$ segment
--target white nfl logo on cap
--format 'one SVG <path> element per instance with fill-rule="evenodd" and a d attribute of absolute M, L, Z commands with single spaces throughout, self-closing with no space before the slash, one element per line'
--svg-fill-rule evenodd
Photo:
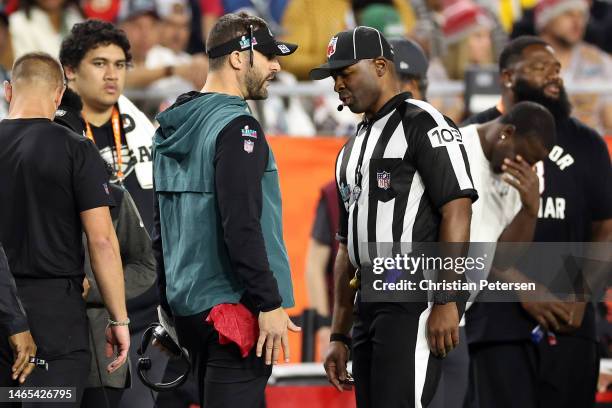
<path fill-rule="evenodd" d="M 409 64 L 403 61 L 401 61 L 400 64 L 399 63 L 401 69 L 409 69 Z"/>

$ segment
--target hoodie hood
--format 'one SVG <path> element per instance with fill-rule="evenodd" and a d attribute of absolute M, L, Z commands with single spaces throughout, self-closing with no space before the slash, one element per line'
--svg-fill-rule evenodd
<path fill-rule="evenodd" d="M 164 111 L 157 115 L 156 119 L 160 126 L 155 135 L 153 142 L 156 153 L 181 161 L 191 152 L 194 145 L 201 135 L 202 125 L 212 118 L 217 118 L 226 110 L 233 113 L 238 109 L 243 109 L 246 115 L 250 114 L 245 100 L 239 97 L 218 93 L 202 93 L 194 91 L 179 96 L 174 104 Z"/>

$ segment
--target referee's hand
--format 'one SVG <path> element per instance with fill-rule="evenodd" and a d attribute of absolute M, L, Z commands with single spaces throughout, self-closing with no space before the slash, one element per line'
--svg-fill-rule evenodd
<path fill-rule="evenodd" d="M 349 355 L 348 347 L 343 343 L 338 341 L 334 341 L 329 344 L 324 362 L 324 366 L 328 380 L 331 384 L 335 386 L 338 391 L 342 391 L 345 389 L 344 384 L 347 380 L 348 376 L 347 369 L 347 363 Z"/>
<path fill-rule="evenodd" d="M 281 346 L 282 346 L 285 362 L 289 362 L 290 356 L 290 350 L 288 336 L 288 330 L 295 332 L 301 331 L 301 328 L 293 323 L 283 308 L 281 307 L 268 312 L 260 312 L 258 320 L 259 326 L 259 338 L 256 347 L 256 356 L 260 358 L 265 344 L 265 365 L 277 364 Z"/>
<path fill-rule="evenodd" d="M 453 301 L 443 305 L 438 304 L 433 306 L 427 322 L 427 337 L 430 349 L 433 354 L 438 357 L 443 358 L 459 344 L 459 316 L 456 304 Z"/>

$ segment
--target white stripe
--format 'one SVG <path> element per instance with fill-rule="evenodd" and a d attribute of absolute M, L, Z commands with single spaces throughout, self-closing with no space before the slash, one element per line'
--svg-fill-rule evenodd
<path fill-rule="evenodd" d="M 343 158 L 344 155 L 347 147 L 343 147 L 337 159 L 335 173 L 336 180 L 336 184 L 339 188 L 340 179 L 340 175 Z"/>
<path fill-rule="evenodd" d="M 360 26 L 356 27 L 353 31 L 353 41 L 354 55 L 354 59 L 357 59 L 356 55 L 356 51 L 355 36 L 356 31 L 359 27 Z"/>
<path fill-rule="evenodd" d="M 405 155 L 408 147 L 405 135 L 403 126 L 401 120 L 393 133 L 385 149 L 383 156 L 385 158 L 403 158 Z"/>
<path fill-rule="evenodd" d="M 346 169 L 346 178 L 350 193 L 352 194 L 352 190 L 355 185 L 355 178 L 354 176 L 362 143 L 366 132 L 363 130 L 355 136 L 356 138 L 354 143 L 350 152 L 344 152 L 349 155 L 349 157 Z M 353 209 L 354 203 L 351 203 L 351 207 L 349 207 L 348 232 L 347 238 L 349 258 L 354 266 L 359 267 L 356 263 L 355 249 L 353 246 Z"/>
<path fill-rule="evenodd" d="M 425 384 L 430 352 L 426 337 L 427 333 L 426 325 L 431 311 L 431 305 L 420 314 L 415 349 L 414 354 L 415 362 L 414 360 L 415 387 L 414 391 L 415 399 L 414 408 L 423 408 L 421 401 L 423 390 Z"/>
<path fill-rule="evenodd" d="M 452 167 L 461 190 L 473 188 L 473 185 L 468 175 L 467 169 L 467 165 L 463 159 L 459 145 L 460 144 L 455 143 L 445 144 L 444 147 L 448 152 Z M 418 106 L 429 113 L 430 115 L 440 127 L 449 128 L 450 126 L 446 121 L 441 113 L 428 103 L 419 100 L 411 99 L 408 102 Z"/>
<path fill-rule="evenodd" d="M 393 246 L 393 236 L 392 231 L 394 207 L 396 199 L 394 198 L 386 202 L 378 201 L 377 206 L 376 235 L 376 257 L 391 257 L 392 255 L 391 251 Z"/>
<path fill-rule="evenodd" d="M 415 172 L 413 176 L 410 188 L 405 213 L 404 211 L 403 230 L 400 243 L 413 243 L 413 230 L 420 202 L 425 190 L 424 185 L 419 173 Z M 402 252 L 404 249 L 402 245 Z"/>
<path fill-rule="evenodd" d="M 377 32 L 379 40 L 380 48 L 380 56 L 383 56 L 384 54 L 382 44 L 381 36 L 380 32 L 376 29 L 374 30 Z"/>

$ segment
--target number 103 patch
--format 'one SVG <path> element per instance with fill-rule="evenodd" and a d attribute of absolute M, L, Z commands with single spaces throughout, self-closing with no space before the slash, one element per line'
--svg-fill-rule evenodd
<path fill-rule="evenodd" d="M 428 131 L 428 136 L 431 144 L 433 148 L 439 147 L 452 144 L 462 144 L 462 136 L 459 130 L 454 128 L 448 127 L 437 127 Z"/>

